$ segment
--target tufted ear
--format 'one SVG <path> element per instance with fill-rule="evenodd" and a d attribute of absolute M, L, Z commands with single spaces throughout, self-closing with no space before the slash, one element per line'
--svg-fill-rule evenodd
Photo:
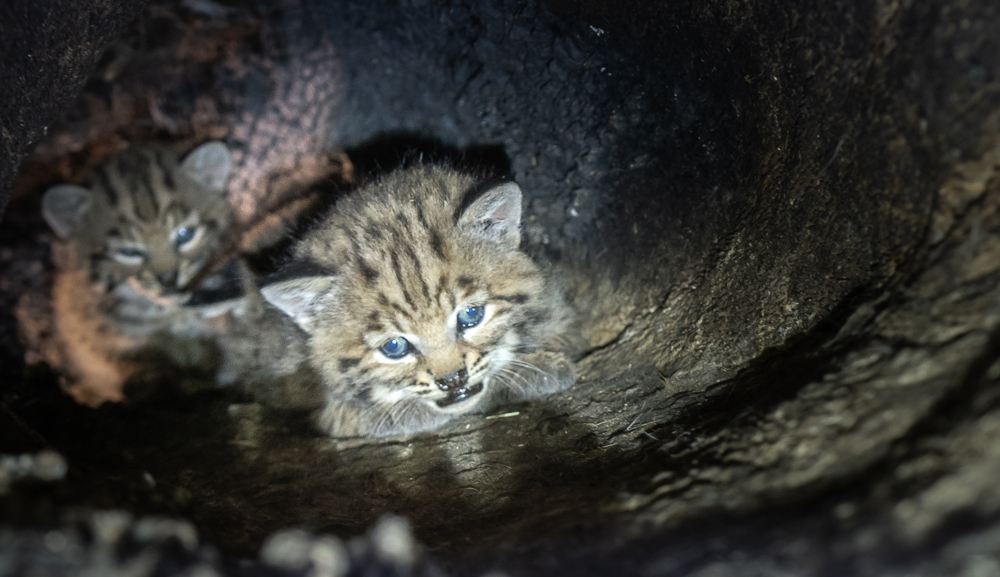
<path fill-rule="evenodd" d="M 69 237 L 78 230 L 82 219 L 92 203 L 92 193 L 87 189 L 77 185 L 63 184 L 48 189 L 44 194 L 42 200 L 42 213 L 43 217 L 56 234 L 63 238 Z"/>
<path fill-rule="evenodd" d="M 311 335 L 315 327 L 315 321 L 322 306 L 335 296 L 336 282 L 336 276 L 310 276 L 280 281 L 261 287 L 260 291 L 264 299 L 290 317 L 302 330 Z"/>
<path fill-rule="evenodd" d="M 223 190 L 231 167 L 231 157 L 229 151 L 223 143 L 218 141 L 211 141 L 198 146 L 186 156 L 181 164 L 181 170 L 191 178 L 209 190 L 218 191 Z"/>
<path fill-rule="evenodd" d="M 519 247 L 521 238 L 520 229 L 522 194 L 520 187 L 516 183 L 508 182 L 490 188 L 483 193 L 462 213 L 458 223 L 460 227 L 494 242 L 506 245 L 515 249 Z"/>

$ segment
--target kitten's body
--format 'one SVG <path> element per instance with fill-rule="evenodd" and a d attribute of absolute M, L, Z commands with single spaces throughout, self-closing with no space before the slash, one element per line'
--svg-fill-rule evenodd
<path fill-rule="evenodd" d="M 229 155 L 222 143 L 209 143 L 196 149 L 181 162 L 171 150 L 158 147 L 134 147 L 115 155 L 92 171 L 83 186 L 60 185 L 48 190 L 43 199 L 43 215 L 58 236 L 52 247 L 56 269 L 52 297 L 53 321 L 57 350 L 49 360 L 64 376 L 66 389 L 80 401 L 92 405 L 122 399 L 123 384 L 137 369 L 132 357 L 158 334 L 194 335 L 210 326 L 201 316 L 180 306 L 190 297 L 190 284 L 201 276 L 225 247 L 231 212 L 223 190 L 229 167 Z"/>
<path fill-rule="evenodd" d="M 235 387 L 248 394 L 256 401 L 270 407 L 300 410 L 315 410 L 323 405 L 323 396 L 318 377 L 311 368 L 308 356 L 308 336 L 286 315 L 266 303 L 258 289 L 256 280 L 246 267 L 242 266 L 243 295 L 238 298 L 196 307 L 197 312 L 212 325 L 211 339 L 218 349 L 220 357 L 215 377 L 216 384 L 221 387 Z"/>
<path fill-rule="evenodd" d="M 322 380 L 327 400 L 320 419 L 321 425 L 331 436 L 408 434 L 433 429 L 459 414 L 483 410 L 511 400 L 537 398 L 568 386 L 575 380 L 569 356 L 579 351 L 570 309 L 563 301 L 563 291 L 545 270 L 520 250 L 521 191 L 513 182 L 487 188 L 470 176 L 432 165 L 399 171 L 339 202 L 329 216 L 299 243 L 294 251 L 299 267 L 312 267 L 311 274 L 266 286 L 262 294 L 294 320 L 308 335 L 309 362 Z"/>

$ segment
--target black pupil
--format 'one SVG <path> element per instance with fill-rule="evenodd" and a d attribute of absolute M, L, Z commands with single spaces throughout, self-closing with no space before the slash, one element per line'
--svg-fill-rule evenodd
<path fill-rule="evenodd" d="M 400 337 L 399 338 L 395 338 L 388 341 L 381 347 L 381 351 L 389 358 L 401 358 L 407 354 L 408 350 L 408 343 L 404 338 Z"/>
<path fill-rule="evenodd" d="M 182 227 L 178 229 L 175 242 L 179 246 L 186 244 L 194 238 L 195 234 L 195 228 L 191 227 Z"/>
<path fill-rule="evenodd" d="M 467 307 L 459 313 L 458 318 L 460 324 L 462 328 L 470 328 L 477 325 L 482 320 L 483 312 L 483 308 L 479 306 Z"/>

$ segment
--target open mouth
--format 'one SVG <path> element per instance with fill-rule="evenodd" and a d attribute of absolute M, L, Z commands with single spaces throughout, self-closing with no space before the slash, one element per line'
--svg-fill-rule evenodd
<path fill-rule="evenodd" d="M 127 278 L 126 285 L 136 294 L 155 304 L 166 307 L 174 306 L 183 304 L 190 298 L 190 294 L 180 292 L 163 287 L 148 287 L 142 284 L 142 282 L 134 276 Z"/>
<path fill-rule="evenodd" d="M 462 387 L 458 387 L 450 391 L 447 397 L 436 401 L 437 407 L 446 407 L 463 401 L 480 393 L 483 389 L 483 383 L 481 382 L 476 384 Z"/>

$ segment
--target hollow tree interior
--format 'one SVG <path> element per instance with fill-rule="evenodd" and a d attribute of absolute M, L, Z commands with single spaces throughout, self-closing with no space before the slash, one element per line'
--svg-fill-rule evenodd
<path fill-rule="evenodd" d="M 204 566 L 225 575 L 361 574 L 382 562 L 384 574 L 509 575 L 1000 575 L 1000 306 L 1000 10 L 987 0 L 844 2 L 785 1 L 351 0 L 54 0 L 42 4 L 13 0 L 0 7 L 0 143 L 0 193 L 6 202 L 0 232 L 0 564 L 0 575 L 43 566 L 60 575 L 96 570 L 122 575 L 143 554 L 145 574 L 172 575 Z M 200 386 L 197 376 L 149 375 L 159 385 L 94 409 L 76 404 L 35 350 L 50 338 L 45 312 L 53 265 L 39 200 L 46 187 L 75 179 L 102 156 L 135 142 L 162 142 L 185 150 L 207 139 L 224 140 L 234 153 L 229 198 L 239 224 L 248 229 L 272 208 L 310 193 L 334 199 L 400 165 L 439 161 L 512 174 L 524 191 L 523 244 L 541 259 L 586 259 L 615 287 L 602 339 L 577 362 L 577 384 L 550 397 L 456 420 L 436 432 L 402 438 L 336 440 L 316 432 L 307 415 L 265 407 L 234 391 Z M 55 453 L 67 467 L 52 479 L 18 478 L 18 456 Z M 379 557 L 387 513 L 400 519 L 416 557 Z M 315 543 L 348 543 L 345 564 L 323 574 Z M 142 537 L 150 519 L 178 519 L 161 540 Z M 302 543 L 275 566 L 275 533 Z M 119 512 L 116 537 L 101 541 L 110 510 Z"/>

